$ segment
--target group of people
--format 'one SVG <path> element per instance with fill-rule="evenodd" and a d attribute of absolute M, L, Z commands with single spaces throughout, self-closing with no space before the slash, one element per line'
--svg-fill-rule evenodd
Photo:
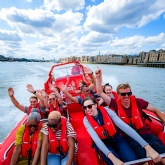
<path fill-rule="evenodd" d="M 51 93 L 49 95 L 43 90 L 35 90 L 31 84 L 27 84 L 27 90 L 35 95 L 30 98 L 30 106 L 24 106 L 19 103 L 14 96 L 14 90 L 11 88 L 8 89 L 8 93 L 13 104 L 22 111 L 28 114 L 28 121 L 20 127 L 17 131 L 15 145 L 10 165 L 24 164 L 25 160 L 29 164 L 35 165 L 40 163 L 42 165 L 46 164 L 51 165 L 55 164 L 58 165 L 71 165 L 77 152 L 78 148 L 76 141 L 76 133 L 73 127 L 66 117 L 63 112 L 63 107 L 64 101 L 62 97 L 61 92 L 74 103 L 81 104 L 85 114 L 83 119 L 84 125 L 93 141 L 93 145 L 96 151 L 97 152 L 101 151 L 101 156 L 107 165 L 121 165 L 125 162 L 147 157 L 151 157 L 154 163 L 160 163 L 165 165 L 165 159 L 161 158 L 160 154 L 165 152 L 165 147 L 159 138 L 152 134 L 150 126 L 147 123 L 148 117 L 143 111 L 144 108 L 155 113 L 160 120 L 165 124 L 165 116 L 156 108 L 152 106 L 145 100 L 137 98 L 133 95 L 129 84 L 119 84 L 117 88 L 116 92 L 112 92 L 112 87 L 109 83 L 102 87 L 102 73 L 101 69 L 96 70 L 94 74 L 89 68 L 87 73 L 91 76 L 91 81 L 90 85 L 83 81 L 80 84 L 79 90 L 74 90 L 77 96 L 73 96 L 67 89 L 67 84 L 63 84 L 59 87 L 50 84 Z M 40 119 L 47 117 L 46 123 L 42 124 Z M 72 83 L 74 89 L 74 82 L 73 84 Z"/>

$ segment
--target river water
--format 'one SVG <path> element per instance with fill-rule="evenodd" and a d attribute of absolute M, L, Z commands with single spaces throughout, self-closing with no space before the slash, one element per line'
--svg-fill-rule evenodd
<path fill-rule="evenodd" d="M 29 63 L 19 62 L 0 62 L 0 141 L 1 143 L 8 134 L 18 122 L 25 114 L 16 108 L 14 106 L 11 102 L 7 92 L 8 87 L 13 87 L 15 92 L 14 94 L 17 100 L 23 105 L 29 105 L 29 97 L 32 95 L 27 91 L 26 86 L 28 83 L 33 85 L 35 89 L 42 89 L 44 83 L 48 77 L 48 73 L 53 63 L 37 63 L 33 62 Z M 103 83 L 110 83 L 115 90 L 119 83 L 129 83 L 131 86 L 133 94 L 148 101 L 152 105 L 165 112 L 165 68 L 152 68 L 132 66 L 121 66 L 115 65 L 97 64 L 84 64 L 90 67 L 94 72 L 97 68 L 96 66 L 101 68 L 103 72 Z"/>

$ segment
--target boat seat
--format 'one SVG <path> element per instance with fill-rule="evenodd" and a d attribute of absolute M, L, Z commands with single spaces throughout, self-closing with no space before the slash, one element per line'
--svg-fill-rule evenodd
<path fill-rule="evenodd" d="M 89 164 L 96 165 L 102 165 L 98 163 L 98 160 L 96 151 L 91 147 L 92 143 L 91 137 L 89 135 L 83 123 L 84 113 L 80 104 L 74 103 L 70 103 L 72 104 L 68 104 L 68 113 L 70 117 L 70 122 L 72 125 L 76 133 L 76 137 L 78 144 L 78 151 L 76 157 L 77 162 L 75 162 L 79 165 L 91 165 Z"/>

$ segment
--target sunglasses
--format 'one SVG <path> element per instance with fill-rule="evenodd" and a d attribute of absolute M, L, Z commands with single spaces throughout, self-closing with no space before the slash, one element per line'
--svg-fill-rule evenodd
<path fill-rule="evenodd" d="M 120 93 L 121 96 L 125 96 L 128 95 L 128 96 L 132 95 L 132 92 L 128 92 L 124 93 Z"/>
<path fill-rule="evenodd" d="M 58 124 L 54 124 L 52 125 L 48 123 L 47 126 L 51 128 L 57 128 L 60 122 Z"/>
<path fill-rule="evenodd" d="M 89 105 L 81 107 L 84 109 L 82 110 L 84 110 L 88 109 L 86 108 L 91 109 L 93 105 L 94 105 L 96 104 L 91 104 Z"/>
<path fill-rule="evenodd" d="M 33 124 L 35 125 L 29 124 L 28 127 L 30 128 L 34 127 L 32 128 L 38 128 L 38 124 Z"/>
<path fill-rule="evenodd" d="M 51 98 L 49 99 L 50 101 L 55 100 L 55 98 Z"/>

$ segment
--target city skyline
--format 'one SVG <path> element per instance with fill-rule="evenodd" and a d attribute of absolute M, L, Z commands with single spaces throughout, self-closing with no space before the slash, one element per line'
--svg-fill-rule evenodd
<path fill-rule="evenodd" d="M 86 56 L 90 55 L 92 56 L 100 54 L 139 54 L 139 52 L 144 51 L 165 49 L 165 4 L 163 0 L 155 0 L 149 1 L 145 0 L 141 1 L 105 0 L 75 0 L 71 1 L 63 0 L 28 0 L 20 1 L 18 0 L 12 1 L 7 0 L 0 3 L 0 12 L 1 16 L 0 21 L 1 25 L 0 30 L 0 43 L 1 49 L 0 53 L 6 57 L 12 56 L 16 58 L 39 59 L 45 58 L 46 59 L 51 59 L 72 56 L 76 55 L 80 57 L 84 55 Z"/>

